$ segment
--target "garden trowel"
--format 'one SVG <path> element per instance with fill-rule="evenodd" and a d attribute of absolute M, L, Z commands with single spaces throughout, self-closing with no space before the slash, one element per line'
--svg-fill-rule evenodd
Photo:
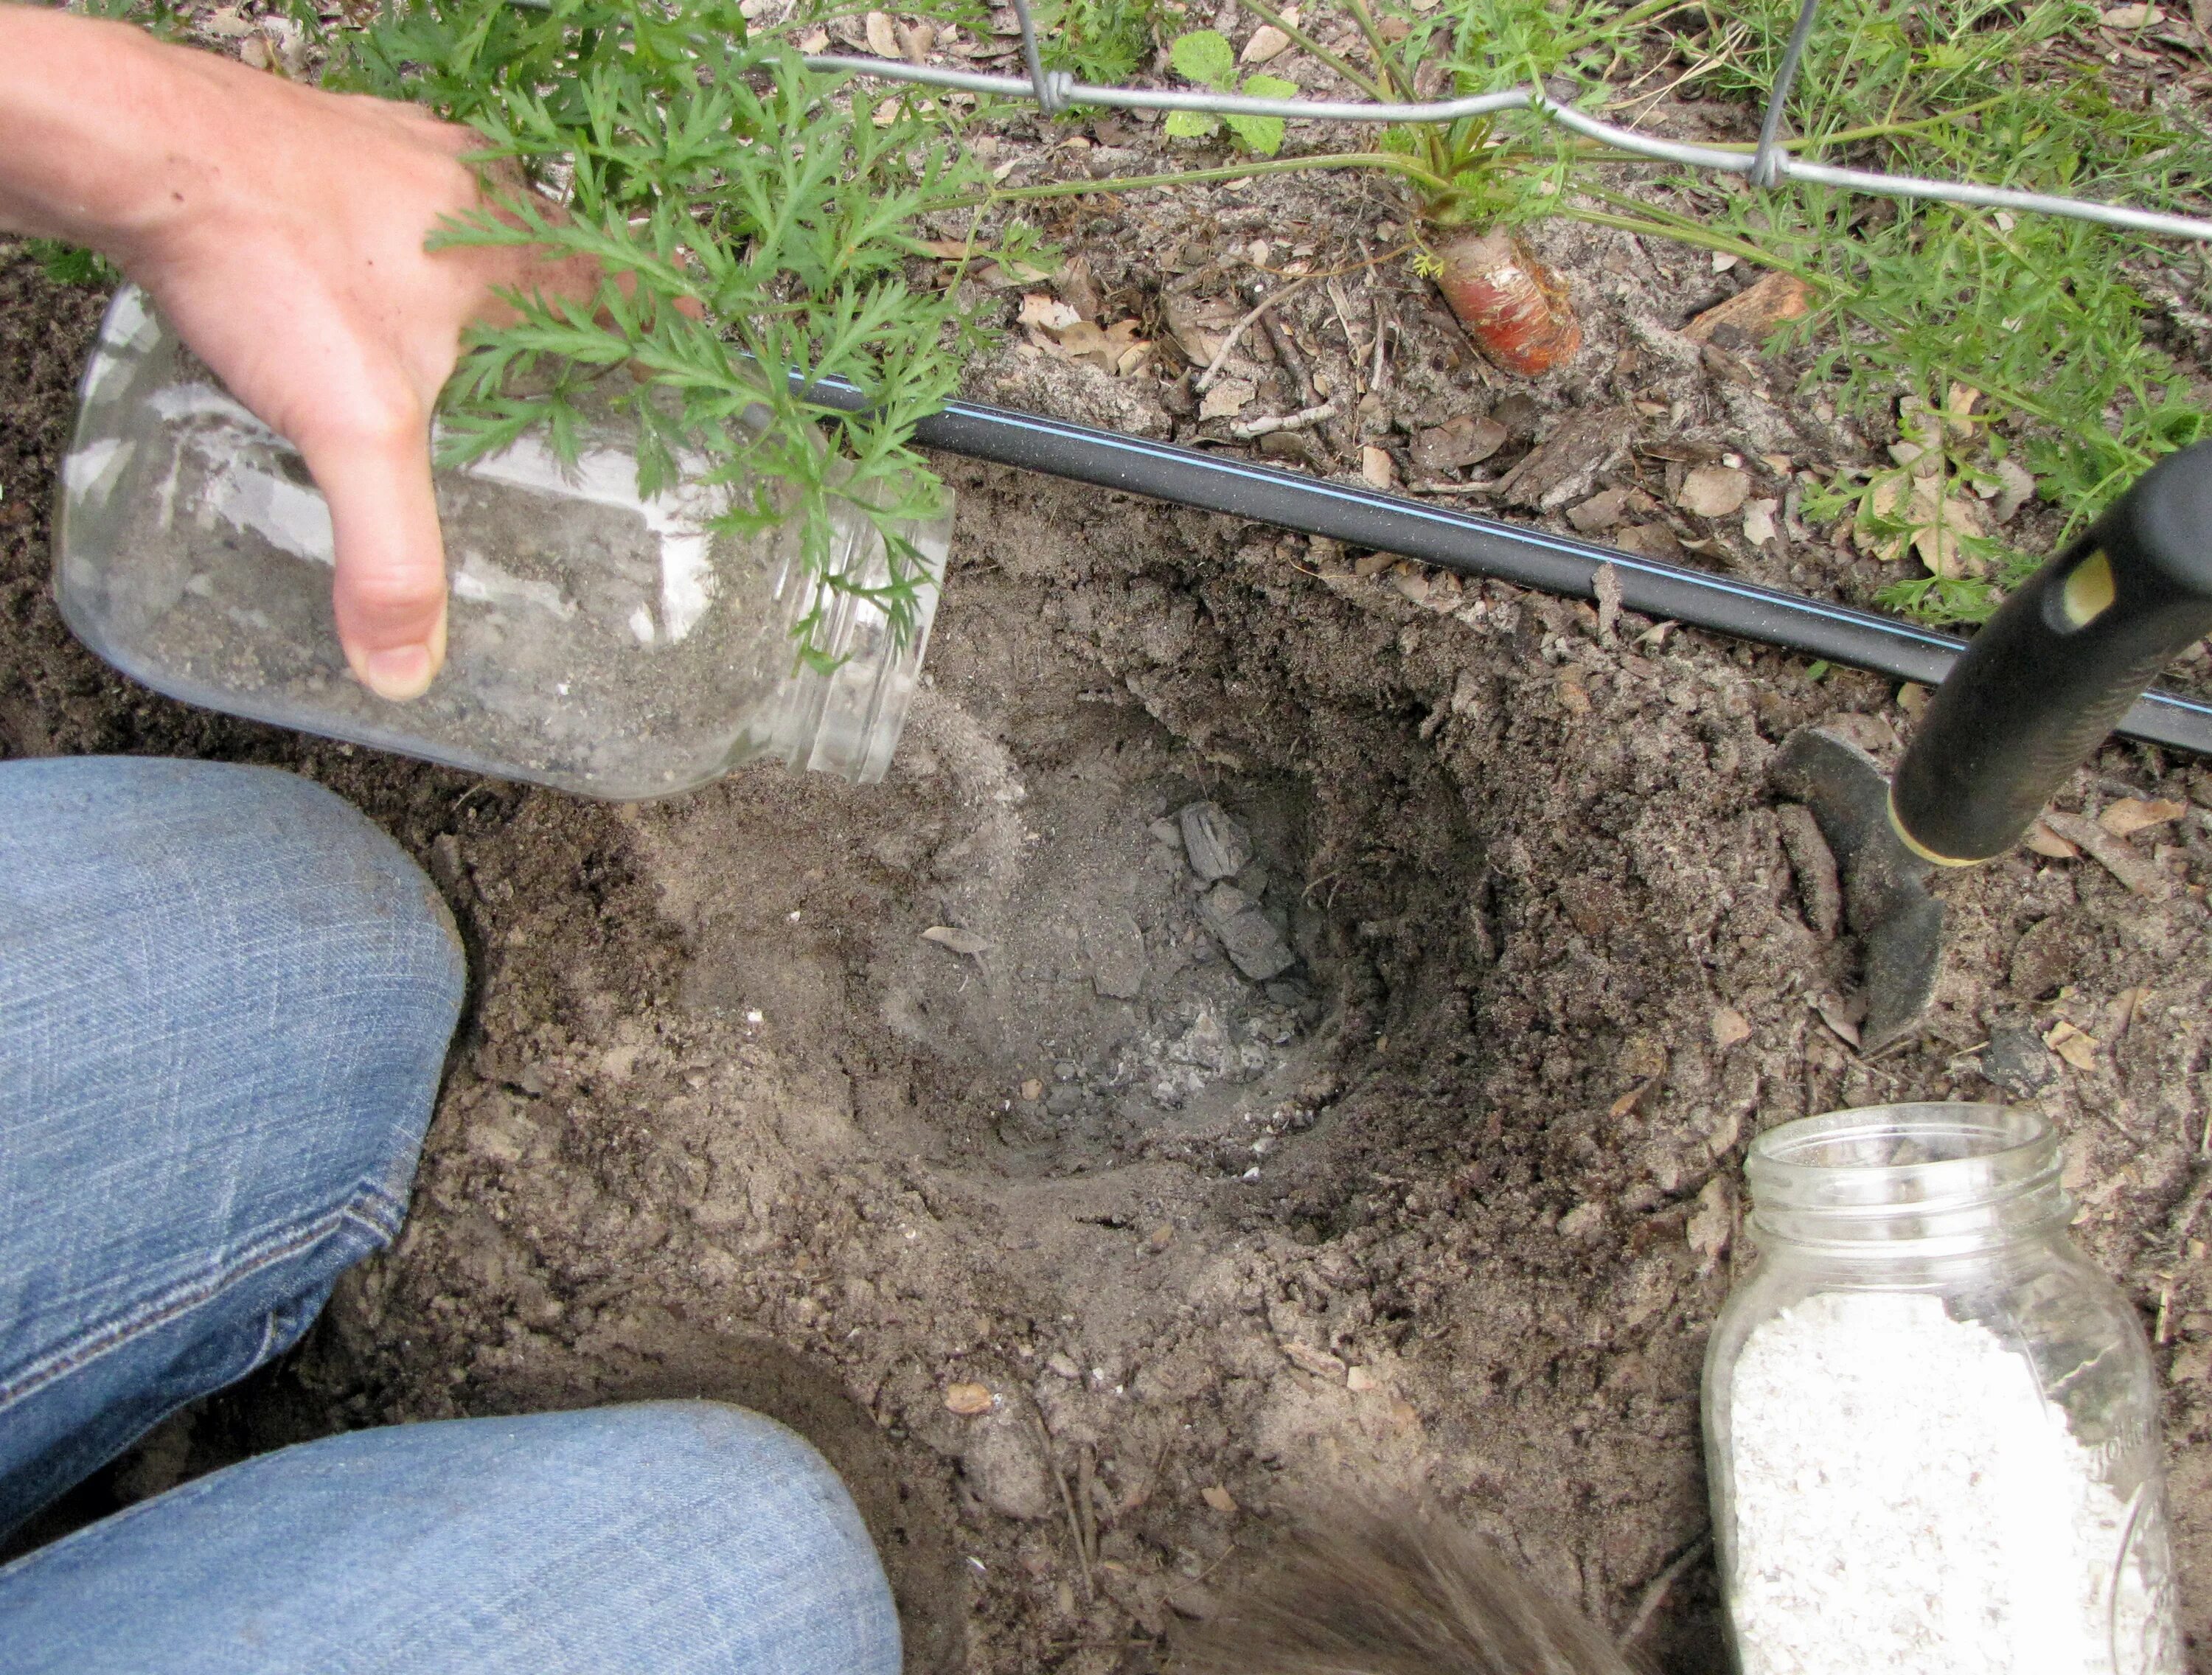
<path fill-rule="evenodd" d="M 1932 868 L 1972 865 L 2003 853 L 2023 835 L 2052 793 L 2105 737 L 2162 666 L 2212 629 L 2212 441 L 2170 455 L 2142 476 L 2087 532 L 2017 590 L 1972 640 L 1932 698 L 1893 780 L 1860 748 L 1820 729 L 1800 730 L 1784 743 L 1770 775 L 1781 797 L 1808 805 L 1838 865 L 1846 921 L 1863 944 L 1866 1008 L 1860 1047 L 1871 1053 L 1911 1032 L 1928 1009 L 1941 966 L 1945 915 L 1927 886 Z"/>

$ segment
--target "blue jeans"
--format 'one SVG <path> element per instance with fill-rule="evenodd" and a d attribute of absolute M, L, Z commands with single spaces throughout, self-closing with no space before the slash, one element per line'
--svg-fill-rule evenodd
<path fill-rule="evenodd" d="M 298 1339 L 343 1270 L 394 1236 L 462 993 L 463 962 L 434 891 L 386 836 L 318 786 L 270 770 L 133 758 L 0 762 L 0 1532 L 76 1483 L 173 1410 L 242 1375 Z M 896 1616 L 866 1532 L 836 1475 L 801 1440 L 765 1418 L 716 1403 L 676 1402 L 360 1431 L 257 1458 L 131 1508 L 0 1569 L 0 1672 L 571 1671 L 887 1675 L 899 1666 Z"/>

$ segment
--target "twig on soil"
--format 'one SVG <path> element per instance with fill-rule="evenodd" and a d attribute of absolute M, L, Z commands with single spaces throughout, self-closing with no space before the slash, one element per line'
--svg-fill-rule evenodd
<path fill-rule="evenodd" d="M 1220 376 L 1222 367 L 1245 331 L 1273 306 L 1310 282 L 1310 275 L 1279 288 L 1261 299 L 1231 330 L 1209 364 L 1194 381 L 1194 388 L 1201 392 L 1210 390 Z"/>
<path fill-rule="evenodd" d="M 1260 324 L 1279 363 L 1288 372 L 1305 407 L 1321 405 L 1321 398 L 1303 353 L 1298 348 L 1285 323 L 1272 313 L 1264 317 Z"/>
<path fill-rule="evenodd" d="M 1079 1535 L 1087 1557 L 1097 1551 L 1097 1515 L 1094 1498 L 1096 1485 L 1095 1450 L 1092 1444 L 1085 1442 L 1080 1450 L 1075 1496 L 1079 1519 Z"/>
<path fill-rule="evenodd" d="M 1626 1654 L 1656 1616 L 1674 1583 L 1705 1553 L 1711 1545 L 1711 1530 L 1701 1533 L 1657 1575 L 1645 1588 L 1630 1620 L 1616 1641 L 1617 1648 Z"/>
<path fill-rule="evenodd" d="M 1238 440 L 1249 440 L 1267 434 L 1304 429 L 1323 423 L 1336 416 L 1344 404 L 1340 396 L 1327 403 L 1285 416 L 1268 416 L 1229 427 L 1229 435 Z"/>
<path fill-rule="evenodd" d="M 1096 1589 L 1090 1557 L 1085 1543 L 1083 1526 L 1070 1487 L 1053 1453 L 1050 1435 L 1040 1416 L 1030 1415 L 1066 1515 L 1082 1577 L 1086 1602 L 1096 1599 Z"/>
<path fill-rule="evenodd" d="M 1350 319 L 1350 306 L 1340 284 L 1332 277 L 1326 288 L 1345 338 L 1346 350 L 1355 379 L 1359 383 L 1360 393 L 1364 394 L 1367 387 L 1361 367 L 1364 358 L 1362 344 Z"/>

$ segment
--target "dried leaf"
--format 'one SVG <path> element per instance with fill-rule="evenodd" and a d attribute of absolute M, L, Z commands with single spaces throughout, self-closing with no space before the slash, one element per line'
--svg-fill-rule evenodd
<path fill-rule="evenodd" d="M 2096 1065 L 2097 1038 L 2081 1029 L 2068 1021 L 2060 1020 L 2044 1038 L 2046 1046 L 2068 1063 L 2082 1071 L 2094 1070 Z"/>
<path fill-rule="evenodd" d="M 1055 297 L 1043 292 L 1030 292 L 1022 297 L 1018 316 L 1019 324 L 1057 335 L 1079 322 L 1082 318 L 1073 306 Z"/>
<path fill-rule="evenodd" d="M 1648 1093 L 1656 1083 L 1655 1079 L 1642 1082 L 1618 1096 L 1610 1105 L 1608 1114 L 1611 1118 L 1616 1120 L 1626 1117 L 1633 1112 Z"/>
<path fill-rule="evenodd" d="M 1209 1485 L 1201 1490 L 1201 1498 L 1209 1508 L 1224 1514 L 1235 1514 L 1238 1509 L 1238 1504 L 1226 1488 L 1219 1485 Z"/>
<path fill-rule="evenodd" d="M 945 1405 L 949 1411 L 962 1417 L 975 1417 L 991 1411 L 996 1402 L 993 1393 L 986 1385 L 974 1382 L 959 1382 L 948 1387 L 944 1398 Z"/>
<path fill-rule="evenodd" d="M 1963 537 L 1984 537 L 1988 532 L 1980 504 L 1972 497 L 1946 489 L 1939 477 L 1916 478 L 1908 515 L 1915 526 L 1911 543 L 1931 575 L 1948 578 L 1983 574 L 1988 568 L 1987 561 L 1967 554 L 1960 544 Z"/>
<path fill-rule="evenodd" d="M 2045 816 L 2045 822 L 2053 832 L 2089 854 L 2131 891 L 2152 900 L 2168 900 L 2176 888 L 2175 882 L 2151 861 L 2140 855 L 2126 841 L 2114 837 L 2097 823 L 2082 816 L 2054 810 Z"/>
<path fill-rule="evenodd" d="M 1240 62 L 1248 65 L 1265 64 L 1284 52 L 1291 44 L 1290 36 L 1273 25 L 1265 25 L 1254 32 L 1239 56 Z"/>
<path fill-rule="evenodd" d="M 1104 332 L 1087 320 L 1079 319 L 1060 332 L 1057 346 L 1059 353 L 1066 359 L 1095 367 L 1109 373 L 1115 371 L 1119 352 L 1110 345 Z"/>
<path fill-rule="evenodd" d="M 2124 838 L 2139 831 L 2176 820 L 2187 811 L 2185 804 L 2175 799 L 2125 798 L 2109 805 L 2098 817 L 2098 823 L 2114 836 Z"/>
<path fill-rule="evenodd" d="M 1395 480 L 1395 465 L 1391 456 L 1387 450 L 1370 444 L 1363 446 L 1361 452 L 1361 475 L 1369 484 L 1379 489 L 1389 489 Z"/>
<path fill-rule="evenodd" d="M 2022 840 L 2024 846 L 2034 853 L 2053 859 L 2077 859 L 2081 853 L 2079 848 L 2053 830 L 2046 822 L 2039 819 L 2031 827 Z"/>
<path fill-rule="evenodd" d="M 1812 998 L 1813 1007 L 1826 1026 L 1847 1045 L 1856 1050 L 1861 1044 L 1861 1033 L 1857 1022 L 1850 1016 L 1840 1002 L 1832 996 L 1821 995 Z"/>
<path fill-rule="evenodd" d="M 1586 534 L 1598 533 L 1613 528 L 1621 521 L 1629 491 L 1620 487 L 1602 491 L 1569 508 L 1566 514 L 1569 523 L 1579 532 Z"/>
<path fill-rule="evenodd" d="M 957 955 L 979 956 L 994 945 L 991 940 L 963 928 L 935 925 L 921 932 L 922 938 L 946 947 Z"/>
<path fill-rule="evenodd" d="M 1698 466 L 1687 472 L 1675 503 L 1686 511 L 1705 517 L 1723 517 L 1741 509 L 1749 493 L 1750 477 L 1741 469 L 1717 464 Z"/>
<path fill-rule="evenodd" d="M 1761 546 L 1774 540 L 1777 534 L 1776 513 L 1780 502 L 1774 498 L 1757 498 L 1746 501 L 1743 510 L 1742 532 L 1747 542 L 1754 546 Z"/>
<path fill-rule="evenodd" d="M 1419 431 L 1414 437 L 1410 450 L 1413 464 L 1427 472 L 1440 472 L 1459 469 L 1487 458 L 1504 445 L 1509 434 L 1504 426 L 1490 418 L 1461 415 L 1438 426 Z"/>
<path fill-rule="evenodd" d="M 895 58 L 902 57 L 893 22 L 889 15 L 881 11 L 870 11 L 865 17 L 866 38 L 871 52 L 880 58 Z"/>

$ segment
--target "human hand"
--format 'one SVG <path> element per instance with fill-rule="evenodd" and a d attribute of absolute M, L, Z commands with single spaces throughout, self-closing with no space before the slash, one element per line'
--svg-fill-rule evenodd
<path fill-rule="evenodd" d="M 519 248 L 464 246 L 426 252 L 424 239 L 443 221 L 488 207 L 477 174 L 460 160 L 480 139 L 405 105 L 309 88 L 204 52 L 163 45 L 122 27 L 0 4 L 0 64 L 31 62 L 49 86 L 77 85 L 74 99 L 22 85 L 20 73 L 0 67 L 0 225 L 71 238 L 100 250 L 152 294 L 181 336 L 246 406 L 296 445 L 329 504 L 336 541 L 335 612 L 339 638 L 356 677 L 386 699 L 410 699 L 427 689 L 445 655 L 446 581 L 429 457 L 429 420 L 469 325 L 512 318 L 494 288 L 586 299 L 595 293 L 599 272 L 588 260 L 544 261 Z M 89 109 L 95 155 L 54 159 L 64 179 L 40 182 L 38 143 L 73 124 L 81 138 Z"/>

